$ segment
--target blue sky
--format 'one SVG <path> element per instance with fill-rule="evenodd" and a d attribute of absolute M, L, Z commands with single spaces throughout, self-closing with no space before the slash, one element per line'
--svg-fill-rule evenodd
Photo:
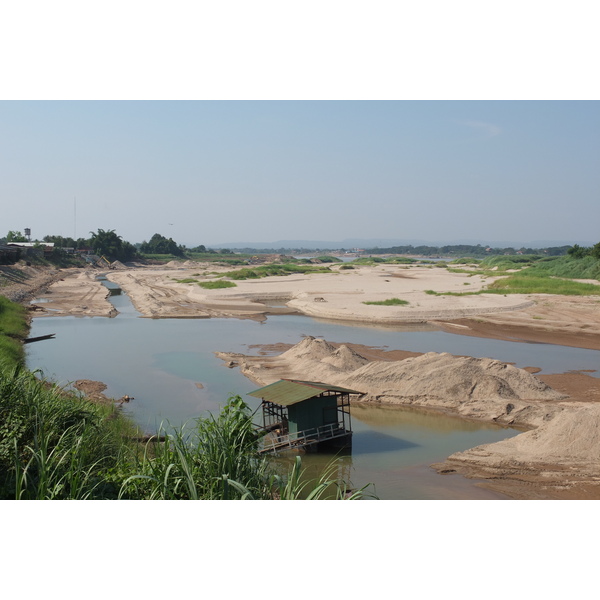
<path fill-rule="evenodd" d="M 158 232 L 189 246 L 242 241 L 261 242 L 296 239 L 337 241 L 349 238 L 420 239 L 433 242 L 468 240 L 525 242 L 548 240 L 586 243 L 600 241 L 600 102 L 593 101 L 1 101 L 0 106 L 0 234 L 30 227 L 35 238 L 50 234 L 85 237 L 94 229 L 113 229 L 128 241 L 141 242 Z"/>

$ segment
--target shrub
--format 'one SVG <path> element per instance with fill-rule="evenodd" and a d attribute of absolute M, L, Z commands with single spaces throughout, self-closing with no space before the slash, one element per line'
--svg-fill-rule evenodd
<path fill-rule="evenodd" d="M 213 281 L 199 282 L 198 285 L 205 289 L 219 289 L 235 287 L 237 286 L 234 282 L 225 280 L 219 280 L 217 281 Z"/>
<path fill-rule="evenodd" d="M 402 306 L 410 304 L 408 301 L 397 298 L 392 298 L 382 301 L 366 301 L 362 304 L 371 305 L 376 305 L 391 306 L 400 305 Z"/>

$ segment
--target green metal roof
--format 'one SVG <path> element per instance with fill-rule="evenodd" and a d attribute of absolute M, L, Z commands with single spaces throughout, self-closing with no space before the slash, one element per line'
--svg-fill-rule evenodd
<path fill-rule="evenodd" d="M 248 393 L 248 395 L 256 397 L 269 402 L 283 406 L 289 406 L 316 396 L 325 391 L 332 391 L 353 394 L 362 394 L 362 392 L 322 383 L 284 379 Z"/>

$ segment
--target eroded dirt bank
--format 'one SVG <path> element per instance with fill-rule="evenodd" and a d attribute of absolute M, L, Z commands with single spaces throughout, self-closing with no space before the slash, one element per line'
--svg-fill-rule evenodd
<path fill-rule="evenodd" d="M 374 350 L 368 358 L 354 347 L 330 344 L 324 340 L 307 337 L 304 341 L 273 357 L 217 353 L 229 367 L 239 367 L 243 374 L 259 385 L 265 385 L 282 378 L 320 381 L 366 392 L 355 402 L 425 408 L 458 415 L 462 417 L 524 428 L 529 430 L 508 440 L 475 448 L 449 457 L 445 462 L 434 466 L 440 472 L 458 472 L 469 477 L 486 480 L 486 486 L 515 498 L 600 498 L 600 402 L 600 381 L 582 372 L 562 381 L 559 376 L 547 376 L 561 383 L 561 390 L 553 389 L 543 378 L 500 361 L 433 353 L 406 357 L 374 356 Z"/>

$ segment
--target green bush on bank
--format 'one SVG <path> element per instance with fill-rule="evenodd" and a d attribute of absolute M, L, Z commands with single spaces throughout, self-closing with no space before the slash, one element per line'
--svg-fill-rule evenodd
<path fill-rule="evenodd" d="M 237 286 L 234 282 L 225 280 L 221 280 L 217 281 L 211 281 L 199 282 L 197 285 L 205 289 L 221 289 L 235 287 Z"/>
<path fill-rule="evenodd" d="M 26 309 L 22 306 L 16 303 L 9 301 L 5 296 L 0 296 L 0 367 L 11 367 L 22 363 L 24 359 L 24 353 L 22 344 L 22 340 L 26 338 L 28 331 L 28 326 L 26 318 Z"/>
<path fill-rule="evenodd" d="M 368 305 L 394 306 L 405 306 L 409 304 L 409 302 L 405 300 L 397 298 L 392 298 L 381 301 L 364 301 L 363 304 Z"/>
<path fill-rule="evenodd" d="M 327 267 L 304 266 L 299 264 L 286 263 L 284 264 L 274 264 L 258 266 L 251 268 L 243 268 L 235 271 L 231 271 L 221 274 L 222 277 L 226 277 L 233 280 L 237 280 L 256 279 L 271 276 L 286 276 L 292 274 L 317 273 L 332 273 L 331 269 Z"/>

